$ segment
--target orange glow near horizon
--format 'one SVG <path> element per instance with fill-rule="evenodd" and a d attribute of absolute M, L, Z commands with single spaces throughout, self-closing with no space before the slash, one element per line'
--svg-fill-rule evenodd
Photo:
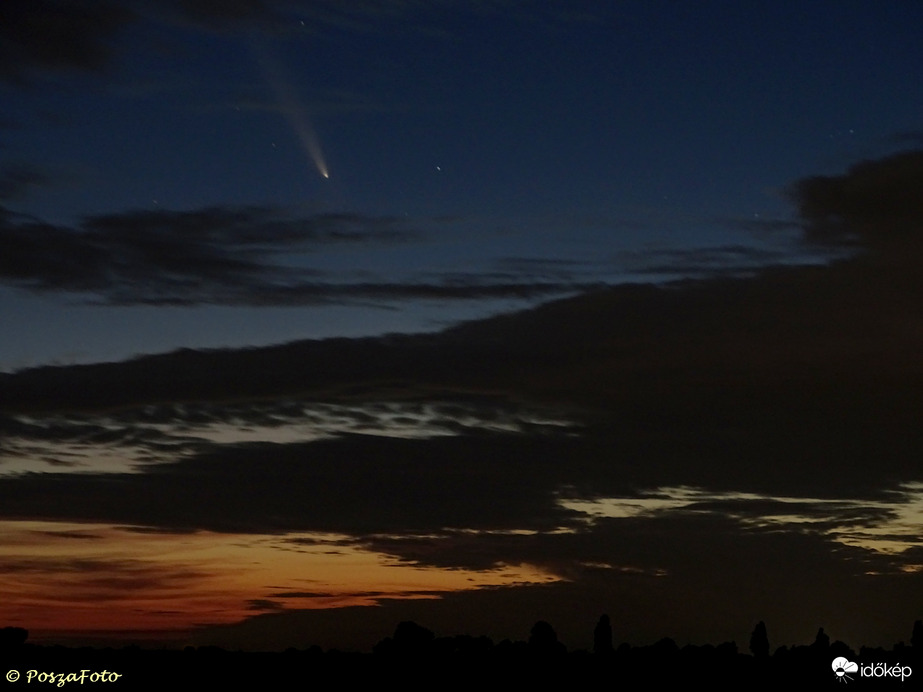
<path fill-rule="evenodd" d="M 555 577 L 529 566 L 505 566 L 486 571 L 446 570 L 396 562 L 387 556 L 350 545 L 340 536 L 320 534 L 292 534 L 264 536 L 202 532 L 183 534 L 154 532 L 128 527 L 31 521 L 0 522 L 0 596 L 2 624 L 26 627 L 34 640 L 53 640 L 56 635 L 80 633 L 180 633 L 204 625 L 235 623 L 262 612 L 290 609 L 317 609 L 376 604 L 380 598 L 438 598 L 439 593 L 493 586 L 556 581 Z"/>

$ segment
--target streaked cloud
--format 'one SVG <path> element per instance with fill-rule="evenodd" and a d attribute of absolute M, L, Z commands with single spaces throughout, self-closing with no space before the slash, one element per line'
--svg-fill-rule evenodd
<path fill-rule="evenodd" d="M 21 163 L 17 164 L 8 164 L 0 169 L 0 202 L 18 199 L 26 195 L 30 189 L 43 186 L 49 183 L 52 178 L 37 166 Z"/>
<path fill-rule="evenodd" d="M 56 225 L 6 210 L 0 210 L 0 240 L 6 248 L 0 264 L 0 281 L 36 292 L 60 291 L 81 294 L 112 304 L 180 304 L 201 303 L 256 304 L 324 301 L 327 297 L 322 287 L 309 281 L 313 271 L 292 266 L 290 254 L 305 254 L 332 244 L 406 242 L 417 234 L 395 218 L 326 213 L 301 218 L 268 208 L 248 207 L 244 208 L 209 208 L 185 212 L 144 211 L 88 217 L 75 227 Z M 20 185 L 31 182 L 19 176 Z"/>
<path fill-rule="evenodd" d="M 97 71 L 108 65 L 113 53 L 112 43 L 120 29 L 133 19 L 133 13 L 122 5 L 104 0 L 73 0 L 66 2 L 51 0 L 6 0 L 0 7 L 0 80 L 22 85 L 31 81 L 36 74 L 45 71 L 70 70 Z"/>

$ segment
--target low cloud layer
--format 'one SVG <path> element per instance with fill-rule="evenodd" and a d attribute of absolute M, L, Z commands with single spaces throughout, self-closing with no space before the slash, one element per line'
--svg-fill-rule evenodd
<path fill-rule="evenodd" d="M 584 290 L 594 284 L 556 276 L 537 280 L 532 272 L 522 276 L 512 272 L 429 275 L 406 281 L 370 280 L 356 276 L 336 277 L 308 266 L 316 254 L 336 246 L 385 246 L 422 240 L 422 234 L 400 218 L 349 213 L 327 213 L 299 216 L 264 207 L 225 208 L 217 207 L 185 211 L 141 211 L 87 217 L 76 226 L 56 225 L 0 207 L 0 239 L 5 251 L 0 260 L 0 282 L 37 293 L 66 293 L 87 301 L 116 305 L 302 305 L 400 301 L 417 299 L 457 300 L 537 297 Z M 42 180 L 34 170 L 8 171 L 5 184 L 9 195 Z"/>
<path fill-rule="evenodd" d="M 850 243 L 871 252 L 893 255 L 919 251 L 921 239 L 920 223 L 923 216 L 923 151 L 915 150 L 898 153 L 879 160 L 867 160 L 856 164 L 842 175 L 809 177 L 799 181 L 790 188 L 790 194 L 805 225 L 806 240 L 818 243 Z"/>

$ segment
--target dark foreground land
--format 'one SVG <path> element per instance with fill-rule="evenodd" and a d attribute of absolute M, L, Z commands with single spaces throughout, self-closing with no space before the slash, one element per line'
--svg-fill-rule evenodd
<path fill-rule="evenodd" d="M 536 629 L 528 642 L 492 642 L 485 637 L 458 636 L 438 638 L 414 623 L 401 623 L 393 636 L 382 640 L 372 653 L 347 653 L 313 648 L 274 653 L 229 651 L 213 647 L 188 648 L 181 650 L 74 648 L 28 644 L 8 635 L 0 652 L 4 690 L 29 690 L 35 689 L 162 690 L 178 687 L 188 689 L 272 689 L 395 684 L 404 689 L 437 689 L 441 687 L 491 689 L 528 685 L 543 689 L 655 689 L 667 686 L 705 685 L 707 689 L 783 689 L 788 684 L 810 689 L 839 688 L 840 683 L 854 684 L 853 689 L 923 690 L 923 649 L 914 637 L 913 646 L 900 643 L 889 650 L 863 648 L 856 652 L 841 642 L 830 643 L 821 630 L 811 646 L 780 647 L 769 655 L 766 642 L 755 636 L 750 643 L 751 653 L 741 653 L 735 643 L 679 647 L 670 638 L 642 648 L 623 644 L 613 650 L 606 641 L 597 641 L 597 651 L 568 651 L 553 638 L 536 638 Z M 837 659 L 842 665 L 838 672 L 832 664 Z M 14 628 L 1 629 L 7 636 Z"/>

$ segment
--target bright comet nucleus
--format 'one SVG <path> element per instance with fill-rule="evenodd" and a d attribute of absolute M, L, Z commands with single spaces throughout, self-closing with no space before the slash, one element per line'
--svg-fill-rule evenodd
<path fill-rule="evenodd" d="M 290 81 L 285 75 L 282 65 L 263 47 L 258 44 L 254 44 L 258 59 L 274 96 L 280 111 L 289 122 L 305 153 L 323 178 L 329 179 L 325 158 L 307 109 L 298 97 Z"/>

